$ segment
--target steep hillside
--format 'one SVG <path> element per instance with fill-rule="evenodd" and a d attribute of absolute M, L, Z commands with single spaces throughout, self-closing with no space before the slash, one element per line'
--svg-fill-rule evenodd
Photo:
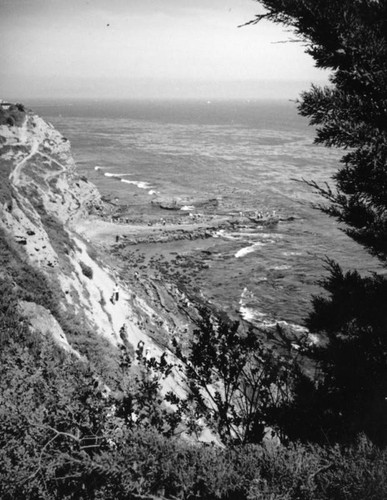
<path fill-rule="evenodd" d="M 3 266 L 0 273 L 3 277 L 11 276 L 15 284 L 21 290 L 18 308 L 33 329 L 50 333 L 63 348 L 106 368 L 108 372 L 114 372 L 120 348 L 125 342 L 133 352 L 141 340 L 151 356 L 160 357 L 165 349 L 155 344 L 141 325 L 144 316 L 157 317 L 155 311 L 120 280 L 116 271 L 96 257 L 88 242 L 77 233 L 78 221 L 84 221 L 91 212 L 98 213 L 104 207 L 96 187 L 78 175 L 71 153 L 69 141 L 37 115 L 19 105 L 18 120 L 0 120 L 1 169 L 2 187 L 0 194 L 0 226 L 3 249 Z M 22 277 L 20 266 L 28 266 L 41 277 L 42 298 L 34 288 L 34 284 Z M 182 390 L 175 379 L 165 383 L 165 389 L 172 387 L 178 392 Z M 7 104 L 1 103 L 3 115 L 15 108 Z M 112 300 L 113 291 L 118 292 L 119 300 Z M 51 295 L 50 301 L 45 298 L 45 291 Z"/>

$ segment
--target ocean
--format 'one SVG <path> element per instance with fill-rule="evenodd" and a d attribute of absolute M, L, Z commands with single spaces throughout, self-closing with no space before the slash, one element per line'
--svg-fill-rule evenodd
<path fill-rule="evenodd" d="M 346 236 L 335 221 L 311 206 L 321 201 L 301 179 L 314 180 L 320 183 L 328 182 L 338 166 L 342 152 L 313 144 L 314 130 L 297 112 L 295 102 L 282 101 L 61 101 L 37 100 L 25 103 L 57 128 L 70 141 L 79 172 L 97 185 L 102 194 L 128 205 L 131 214 L 146 218 L 157 211 L 151 200 L 160 196 L 215 198 L 219 201 L 215 211 L 220 214 L 257 211 L 275 213 L 282 218 L 293 218 L 272 228 L 257 227 L 219 232 L 214 238 L 178 243 L 160 248 L 160 252 L 177 250 L 194 262 L 207 264 L 199 266 L 193 279 L 207 300 L 232 314 L 239 313 L 246 319 L 255 322 L 281 320 L 301 325 L 311 308 L 311 296 L 321 291 L 317 282 L 326 272 L 324 261 L 326 257 L 336 260 L 345 269 L 357 268 L 362 274 L 380 269 L 378 262 Z"/>

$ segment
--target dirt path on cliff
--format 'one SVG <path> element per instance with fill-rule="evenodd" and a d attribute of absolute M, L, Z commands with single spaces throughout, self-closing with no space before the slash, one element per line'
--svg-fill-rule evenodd
<path fill-rule="evenodd" d="M 56 172 L 46 172 L 43 176 L 47 182 L 53 178 L 61 175 L 66 172 L 66 167 L 62 164 L 48 155 L 40 152 L 39 150 L 43 142 L 44 137 L 33 135 L 29 153 L 20 161 L 15 166 L 10 175 L 10 179 L 14 186 L 21 185 L 23 182 L 21 176 L 23 167 L 31 158 L 37 154 L 41 157 L 46 159 L 56 164 L 60 169 Z M 28 145 L 28 119 L 26 119 L 18 132 L 20 145 Z"/>
<path fill-rule="evenodd" d="M 21 161 L 17 163 L 10 175 L 10 179 L 15 187 L 21 184 L 21 174 L 22 168 L 26 162 L 32 158 L 38 151 L 41 143 L 37 138 L 33 137 L 30 151 Z M 27 144 L 27 120 L 25 120 L 19 132 L 19 139 L 21 144 Z"/>

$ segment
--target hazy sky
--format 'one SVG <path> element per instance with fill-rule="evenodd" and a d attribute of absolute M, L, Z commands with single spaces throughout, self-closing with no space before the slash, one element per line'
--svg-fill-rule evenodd
<path fill-rule="evenodd" d="M 0 0 L 0 97 L 9 98 L 44 97 L 146 97 L 252 98 L 269 97 L 294 97 L 312 81 L 325 80 L 325 74 L 315 68 L 312 59 L 304 53 L 303 45 L 296 43 L 275 43 L 288 39 L 291 35 L 275 25 L 266 22 L 252 27 L 237 28 L 263 10 L 254 0 Z"/>

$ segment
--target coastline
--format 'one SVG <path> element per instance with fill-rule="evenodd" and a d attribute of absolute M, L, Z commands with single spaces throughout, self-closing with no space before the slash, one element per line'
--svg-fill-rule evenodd
<path fill-rule="evenodd" d="M 118 223 L 108 219 L 112 214 L 100 213 L 73 222 L 75 231 L 100 252 L 102 261 L 115 269 L 119 278 L 132 293 L 132 305 L 138 319 L 142 317 L 139 326 L 157 344 L 164 349 L 171 349 L 172 340 L 177 340 L 181 347 L 188 345 L 197 321 L 200 308 L 205 307 L 240 322 L 242 329 L 253 328 L 264 340 L 268 345 L 275 345 L 288 354 L 299 350 L 302 345 L 312 340 L 305 327 L 284 321 L 270 320 L 266 314 L 251 314 L 249 307 L 249 300 L 242 295 L 238 309 L 228 310 L 221 304 L 217 304 L 204 295 L 196 279 L 197 269 L 209 267 L 208 258 L 212 252 L 206 248 L 212 245 L 222 229 L 237 230 L 247 226 L 251 228 L 256 224 L 246 217 L 212 215 L 203 220 L 182 223 L 178 218 L 175 222 L 161 223 L 159 218 L 155 217 L 152 223 Z M 187 251 L 187 245 L 191 243 L 191 251 Z M 199 255 L 196 259 L 191 254 Z"/>

